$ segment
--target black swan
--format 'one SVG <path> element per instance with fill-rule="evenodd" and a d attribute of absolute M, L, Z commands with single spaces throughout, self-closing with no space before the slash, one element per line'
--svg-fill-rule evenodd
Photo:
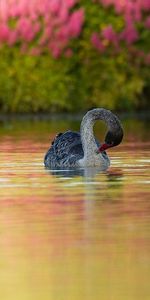
<path fill-rule="evenodd" d="M 44 159 L 44 163 L 46 167 L 52 169 L 56 168 L 85 167 L 102 167 L 106 168 L 110 165 L 110 161 L 105 150 L 111 147 L 117 146 L 122 141 L 123 135 L 123 130 L 120 122 L 117 116 L 110 111 L 103 108 L 98 108 L 88 111 L 82 120 L 80 129 L 80 133 L 76 132 L 68 131 L 64 133 L 59 133 L 55 138 L 50 148 L 46 154 Z M 93 127 L 96 120 L 102 120 L 106 123 L 108 127 L 108 131 L 105 137 L 105 142 L 101 145 L 95 138 L 93 132 Z"/>

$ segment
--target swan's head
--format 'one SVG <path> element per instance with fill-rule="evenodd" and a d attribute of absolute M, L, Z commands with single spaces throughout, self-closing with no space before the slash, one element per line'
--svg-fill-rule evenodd
<path fill-rule="evenodd" d="M 123 131 L 121 127 L 120 130 L 117 132 L 108 131 L 105 138 L 105 142 L 99 147 L 98 152 L 102 152 L 108 149 L 109 148 L 116 146 L 120 144 L 123 138 Z"/>

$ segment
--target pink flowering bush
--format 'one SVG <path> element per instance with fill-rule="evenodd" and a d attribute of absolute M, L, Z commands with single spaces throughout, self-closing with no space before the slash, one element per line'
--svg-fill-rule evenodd
<path fill-rule="evenodd" d="M 70 39 L 78 37 L 81 31 L 84 19 L 84 11 L 82 7 L 73 11 L 72 10 L 77 2 L 77 0 L 41 0 L 29 0 L 31 1 L 23 0 L 1 0 L 0 7 L 0 44 L 6 44 L 10 46 L 20 43 L 22 51 L 26 51 L 30 48 L 30 53 L 35 54 L 40 54 L 45 48 L 50 50 L 54 57 L 58 57 L 61 53 L 67 46 Z"/>
<path fill-rule="evenodd" d="M 103 106 L 113 109 L 126 109 L 148 107 L 148 102 L 145 97 L 150 95 L 150 74 L 149 70 L 150 64 L 150 0 L 93 0 L 89 1 L 81 0 L 0 0 L 0 66 L 1 70 L 0 79 L 0 106 L 3 111 L 31 111 L 70 110 L 87 109 L 94 106 Z"/>
<path fill-rule="evenodd" d="M 99 32 L 94 32 L 91 37 L 91 40 L 93 44 L 98 51 L 103 52 L 105 47 L 105 52 L 112 45 L 116 51 L 122 51 L 123 46 L 127 48 L 128 53 L 135 56 L 135 55 L 141 58 L 141 53 L 143 53 L 142 58 L 144 63 L 150 63 L 148 59 L 150 52 L 150 48 L 144 52 L 140 49 L 139 45 L 144 36 L 148 44 L 148 39 L 150 36 L 150 0 L 98 0 L 93 2 L 101 5 L 99 6 L 108 9 L 114 9 L 114 16 L 118 19 L 121 15 L 122 21 L 122 26 L 118 27 L 112 24 L 108 24 L 103 27 Z M 143 42 L 142 47 L 145 46 Z M 101 47 L 98 45 L 101 44 Z"/>

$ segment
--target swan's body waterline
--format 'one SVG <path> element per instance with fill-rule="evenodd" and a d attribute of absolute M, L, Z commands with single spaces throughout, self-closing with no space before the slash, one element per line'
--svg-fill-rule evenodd
<path fill-rule="evenodd" d="M 72 167 L 102 167 L 106 168 L 110 165 L 110 161 L 106 153 L 103 148 L 105 145 L 105 149 L 118 145 L 121 141 L 123 136 L 123 132 L 122 127 L 119 120 L 113 113 L 108 110 L 102 108 L 99 108 L 88 111 L 83 118 L 81 124 L 80 133 L 69 131 L 66 132 L 57 136 L 54 141 L 50 148 L 45 156 L 44 163 L 47 168 Z M 105 144 L 101 145 L 95 139 L 93 131 L 93 127 L 96 120 L 101 120 L 105 121 L 108 127 L 108 131 L 105 140 Z"/>

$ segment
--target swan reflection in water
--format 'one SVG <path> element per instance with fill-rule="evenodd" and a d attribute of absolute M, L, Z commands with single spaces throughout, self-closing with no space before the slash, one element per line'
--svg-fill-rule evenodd
<path fill-rule="evenodd" d="M 108 168 L 100 167 L 90 167 L 88 168 L 68 168 L 64 169 L 59 168 L 51 170 L 47 169 L 45 170 L 51 175 L 55 175 L 57 177 L 62 177 L 71 178 L 78 177 L 93 178 L 97 175 L 101 173 L 106 172 Z"/>
<path fill-rule="evenodd" d="M 46 169 L 46 171 L 50 174 L 48 175 L 52 175 L 58 178 L 66 178 L 83 177 L 88 180 L 89 179 L 93 179 L 93 181 L 95 177 L 102 175 L 107 175 L 109 181 L 113 181 L 121 179 L 123 175 L 122 169 L 117 167 L 117 168 L 112 167 L 114 168 L 92 167 L 88 168 L 77 168 L 63 169 L 59 168 L 52 170 Z"/>

